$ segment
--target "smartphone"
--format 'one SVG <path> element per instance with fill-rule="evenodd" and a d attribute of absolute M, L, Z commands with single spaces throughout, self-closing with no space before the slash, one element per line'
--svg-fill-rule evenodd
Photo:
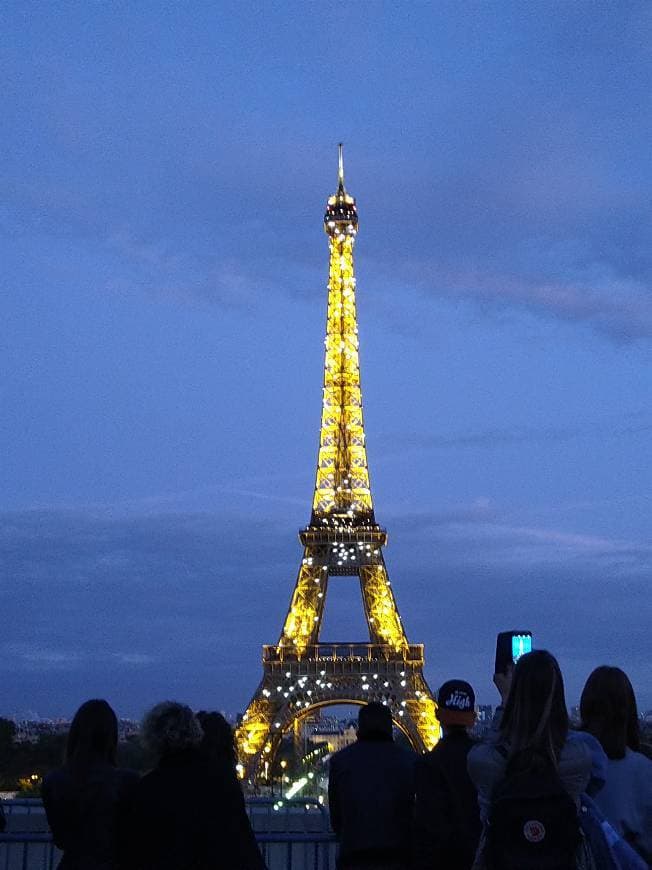
<path fill-rule="evenodd" d="M 532 650 L 532 632 L 525 630 L 503 631 L 497 635 L 495 666 L 495 673 L 506 673 L 511 665 L 515 664 L 521 656 Z"/>

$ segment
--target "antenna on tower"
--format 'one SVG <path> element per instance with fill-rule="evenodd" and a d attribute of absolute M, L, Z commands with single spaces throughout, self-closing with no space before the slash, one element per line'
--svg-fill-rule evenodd
<path fill-rule="evenodd" d="M 338 192 L 340 191 L 344 192 L 344 177 L 343 154 L 343 143 L 339 143 L 338 148 L 339 153 L 338 158 Z"/>

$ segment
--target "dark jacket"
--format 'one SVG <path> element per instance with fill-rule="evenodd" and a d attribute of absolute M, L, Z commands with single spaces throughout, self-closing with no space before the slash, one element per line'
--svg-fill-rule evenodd
<path fill-rule="evenodd" d="M 125 814 L 131 793 L 138 782 L 138 773 L 116 768 L 107 763 L 101 762 L 92 766 L 87 773 L 76 775 L 68 765 L 53 771 L 45 777 L 42 790 L 43 801 L 48 821 L 56 846 L 64 853 L 59 866 L 62 870 L 113 870 L 121 866 L 121 846 L 125 828 Z"/>
<path fill-rule="evenodd" d="M 331 757 L 328 789 L 331 824 L 339 839 L 339 863 L 377 857 L 385 861 L 392 860 L 403 861 L 409 859 L 414 797 L 414 754 L 403 749 L 389 740 L 359 740 Z"/>
<path fill-rule="evenodd" d="M 467 756 L 474 743 L 464 730 L 455 730 L 442 738 L 433 750 L 418 759 L 416 767 L 415 860 L 416 867 L 422 870 L 429 868 L 441 867 L 447 870 L 470 870 L 478 844 L 481 828 L 477 792 L 467 772 Z"/>
<path fill-rule="evenodd" d="M 207 760 L 198 749 L 187 749 L 161 759 L 157 767 L 141 779 L 134 791 L 130 821 L 131 867 L 135 870 L 264 870 L 264 864 L 249 823 L 241 789 L 233 769 Z"/>

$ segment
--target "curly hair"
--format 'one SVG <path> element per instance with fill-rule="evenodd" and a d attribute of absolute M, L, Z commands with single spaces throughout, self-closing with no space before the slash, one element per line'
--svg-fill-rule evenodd
<path fill-rule="evenodd" d="M 142 725 L 142 734 L 143 740 L 147 747 L 159 757 L 198 745 L 202 738 L 202 730 L 192 710 L 186 705 L 172 701 L 165 701 L 156 705 L 145 715 Z"/>

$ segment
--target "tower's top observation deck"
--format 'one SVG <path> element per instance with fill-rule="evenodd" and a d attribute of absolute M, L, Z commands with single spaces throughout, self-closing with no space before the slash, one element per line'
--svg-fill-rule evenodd
<path fill-rule="evenodd" d="M 324 220 L 324 230 L 332 238 L 341 238 L 347 236 L 355 236 L 358 228 L 358 219 L 355 198 L 346 192 L 344 181 L 342 142 L 339 146 L 338 188 L 336 193 L 328 199 Z"/>

